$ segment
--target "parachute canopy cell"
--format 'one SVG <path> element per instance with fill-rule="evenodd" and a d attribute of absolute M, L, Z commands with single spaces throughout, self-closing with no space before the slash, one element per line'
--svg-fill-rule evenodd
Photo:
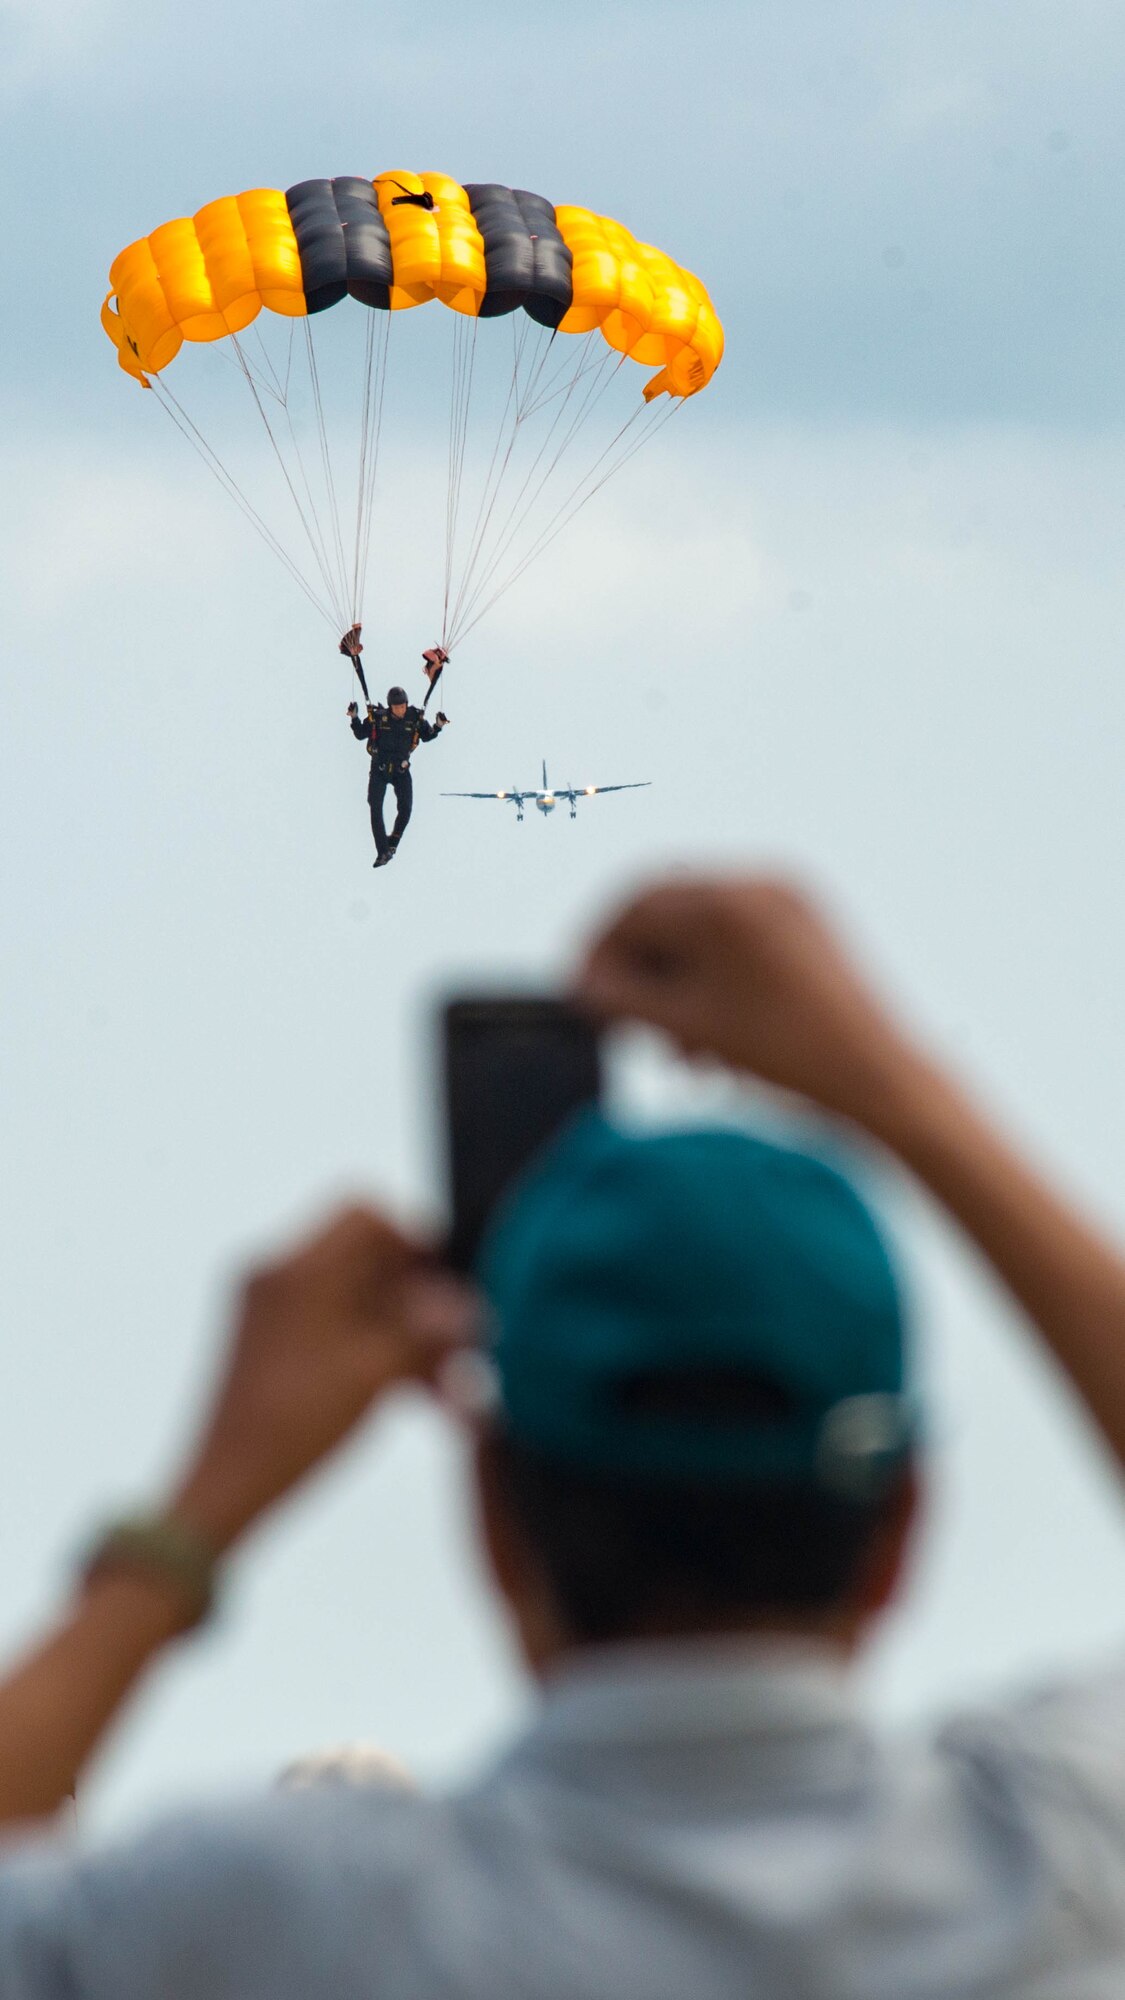
<path fill-rule="evenodd" d="M 482 320 L 522 310 L 543 327 L 565 333 L 601 332 L 610 347 L 657 372 L 644 387 L 646 401 L 664 393 L 683 399 L 706 387 L 723 357 L 723 330 L 703 284 L 663 252 L 634 238 L 622 224 L 578 206 L 554 206 L 541 196 L 495 184 L 460 184 L 444 174 L 393 171 L 368 180 L 352 176 L 301 182 L 287 191 L 257 189 L 211 202 L 193 217 L 172 220 L 127 247 L 113 263 L 101 320 L 125 370 L 142 383 L 172 363 L 184 342 L 212 342 L 243 331 L 264 309 L 292 319 L 318 313 L 349 296 L 371 308 L 395 313 L 436 299 L 461 316 Z"/>

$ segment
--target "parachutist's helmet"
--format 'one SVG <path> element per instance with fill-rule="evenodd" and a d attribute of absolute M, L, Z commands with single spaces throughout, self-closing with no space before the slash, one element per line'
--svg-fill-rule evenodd
<path fill-rule="evenodd" d="M 392 686 L 387 693 L 388 706 L 403 705 L 407 704 L 408 698 L 404 688 L 397 686 Z"/>

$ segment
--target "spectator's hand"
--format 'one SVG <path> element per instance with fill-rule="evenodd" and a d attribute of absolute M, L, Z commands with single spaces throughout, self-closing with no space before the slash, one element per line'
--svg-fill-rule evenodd
<path fill-rule="evenodd" d="M 470 1290 L 434 1267 L 426 1251 L 372 1211 L 355 1207 L 339 1214 L 294 1252 L 252 1274 L 244 1289 L 223 1378 L 194 1459 L 171 1509 L 223 1548 L 339 1445 L 372 1407 L 397 1385 L 434 1382 L 450 1354 L 473 1338 L 475 1309 Z"/>
<path fill-rule="evenodd" d="M 577 978 L 578 1000 L 605 1018 L 641 1020 L 665 1032 L 687 1053 L 712 1056 L 875 1129 L 902 1080 L 915 1071 L 920 1061 L 814 907 L 795 887 L 768 878 L 680 880 L 653 888 L 630 904 L 595 941 Z"/>

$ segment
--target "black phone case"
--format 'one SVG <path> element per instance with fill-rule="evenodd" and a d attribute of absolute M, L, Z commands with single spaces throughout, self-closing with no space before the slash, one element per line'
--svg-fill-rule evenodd
<path fill-rule="evenodd" d="M 484 1232 L 500 1201 L 532 1159 L 569 1120 L 601 1097 L 602 1069 L 597 1033 L 592 1023 L 559 1000 L 527 996 L 465 996 L 449 1001 L 442 1013 L 443 1069 L 446 1118 L 446 1154 L 451 1223 L 446 1254 L 451 1267 L 465 1273 L 473 1268 Z"/>

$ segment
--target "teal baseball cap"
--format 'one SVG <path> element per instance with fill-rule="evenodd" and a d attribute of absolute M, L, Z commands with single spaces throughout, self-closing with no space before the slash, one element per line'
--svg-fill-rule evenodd
<path fill-rule="evenodd" d="M 904 1310 L 890 1256 L 871 1211 L 846 1173 L 816 1154 L 729 1127 L 632 1133 L 597 1112 L 586 1112 L 542 1153 L 505 1200 L 482 1246 L 478 1271 L 490 1308 L 501 1420 L 511 1437 L 560 1461 L 595 1471 L 707 1481 L 813 1482 L 858 1499 L 877 1493 L 910 1452 L 916 1427 L 906 1379 Z"/>

